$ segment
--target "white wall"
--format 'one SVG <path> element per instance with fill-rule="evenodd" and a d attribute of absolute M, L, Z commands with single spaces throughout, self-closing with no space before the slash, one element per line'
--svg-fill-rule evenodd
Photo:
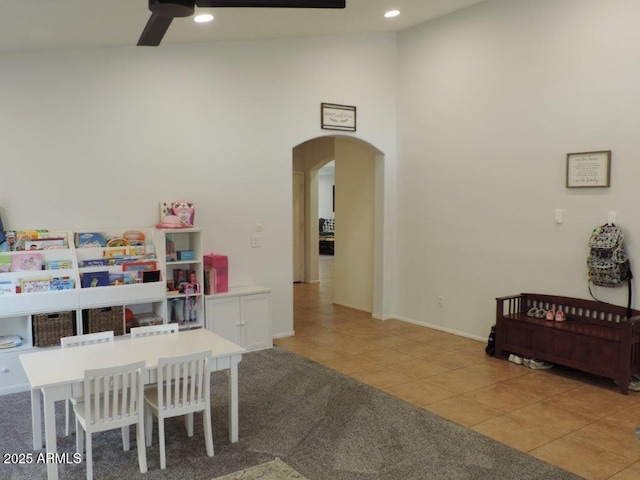
<path fill-rule="evenodd" d="M 368 312 L 373 312 L 374 284 L 374 253 L 375 197 L 375 163 L 377 151 L 369 145 L 346 137 L 337 137 L 335 146 L 336 166 L 336 220 L 334 282 L 334 303 Z"/>
<path fill-rule="evenodd" d="M 292 147 L 326 133 L 319 128 L 319 110 L 321 101 L 358 106 L 358 136 L 387 153 L 386 168 L 393 170 L 395 161 L 396 35 L 386 34 L 257 42 L 227 42 L 146 48 L 133 47 L 0 55 L 0 201 L 6 228 L 66 228 L 77 229 L 150 226 L 157 222 L 159 200 L 188 199 L 196 203 L 196 226 L 204 228 L 205 250 L 229 255 L 231 285 L 261 284 L 273 288 L 273 334 L 282 336 L 292 331 L 291 185 Z M 264 222 L 264 247 L 251 249 L 249 240 L 258 219 Z"/>
<path fill-rule="evenodd" d="M 637 211 L 640 141 L 638 115 L 640 108 L 640 28 L 640 2 L 629 0 L 492 0 L 407 31 L 399 36 L 399 78 L 396 246 L 395 311 L 400 317 L 485 339 L 495 318 L 495 297 L 526 291 L 589 298 L 586 281 L 587 240 L 593 227 L 607 221 L 607 211 L 617 211 L 619 225 L 623 227 L 633 264 L 638 271 L 640 222 Z M 566 153 L 609 149 L 613 151 L 611 189 L 565 189 Z M 603 299 L 622 305 L 627 304 L 623 288 L 600 292 Z M 561 226 L 554 223 L 554 210 L 564 208 L 565 220 Z M 446 299 L 444 308 L 438 308 L 436 298 L 440 294 Z"/>
<path fill-rule="evenodd" d="M 324 168 L 319 170 L 318 179 L 318 212 L 319 218 L 334 218 L 333 189 L 335 182 L 335 168 Z"/>

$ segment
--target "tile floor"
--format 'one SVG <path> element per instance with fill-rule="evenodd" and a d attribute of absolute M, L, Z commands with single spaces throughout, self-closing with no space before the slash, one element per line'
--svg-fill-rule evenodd
<path fill-rule="evenodd" d="M 640 393 L 620 394 L 611 381 L 557 368 L 546 371 L 536 371 L 488 356 L 484 352 L 485 343 L 394 320 L 381 321 L 372 319 L 368 313 L 332 304 L 333 260 L 329 257 L 320 262 L 321 284 L 294 284 L 294 319 L 295 337 L 276 339 L 275 344 L 361 381 L 517 449 L 588 479 L 640 480 L 640 443 L 635 435 L 635 426 L 640 423 Z"/>

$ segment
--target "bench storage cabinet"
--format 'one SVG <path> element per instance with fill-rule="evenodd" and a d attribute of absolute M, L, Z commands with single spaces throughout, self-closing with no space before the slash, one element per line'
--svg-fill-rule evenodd
<path fill-rule="evenodd" d="M 589 300 L 541 294 L 523 293 L 516 295 L 497 298 L 496 323 L 496 357 L 505 358 L 511 353 L 542 360 L 618 381 L 622 393 L 627 394 L 630 377 L 640 373 L 640 310 L 631 310 L 631 317 L 627 319 L 627 308 Z M 532 308 L 561 310 L 565 313 L 566 321 L 560 322 L 528 316 L 527 312 Z"/>

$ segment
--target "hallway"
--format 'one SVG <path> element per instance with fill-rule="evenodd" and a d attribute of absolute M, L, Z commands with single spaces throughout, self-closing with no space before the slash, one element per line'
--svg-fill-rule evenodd
<path fill-rule="evenodd" d="M 621 394 L 611 381 L 556 367 L 546 371 L 538 371 L 487 356 L 484 351 L 485 343 L 396 320 L 376 321 L 367 313 L 333 304 L 333 258 L 319 259 L 320 284 L 294 284 L 294 328 L 297 336 L 274 340 L 277 346 L 296 353 L 517 449 L 590 480 L 635 480 L 640 478 L 640 444 L 635 434 L 635 427 L 640 421 L 640 393 Z"/>

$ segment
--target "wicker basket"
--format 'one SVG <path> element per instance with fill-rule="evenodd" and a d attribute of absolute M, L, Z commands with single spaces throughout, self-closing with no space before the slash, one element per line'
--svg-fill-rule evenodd
<path fill-rule="evenodd" d="M 41 347 L 55 345 L 59 345 L 61 338 L 74 335 L 74 312 L 58 312 L 60 313 L 40 314 L 34 314 L 32 319 L 33 337 L 34 346 Z"/>
<path fill-rule="evenodd" d="M 97 308 L 88 310 L 86 325 L 84 325 L 86 333 L 94 333 L 112 330 L 116 336 L 124 334 L 124 310 L 122 306 L 110 306 L 112 307 Z"/>

